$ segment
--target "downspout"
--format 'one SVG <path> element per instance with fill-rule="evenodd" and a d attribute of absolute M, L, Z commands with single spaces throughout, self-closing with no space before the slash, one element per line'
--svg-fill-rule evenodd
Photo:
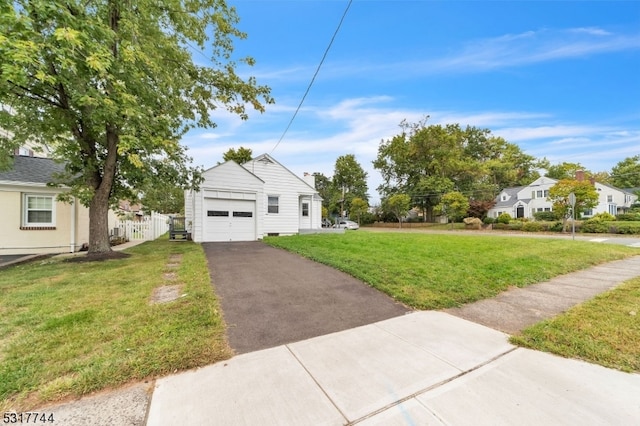
<path fill-rule="evenodd" d="M 76 201 L 75 197 L 72 198 L 71 207 L 71 235 L 70 252 L 73 253 L 75 252 L 76 242 Z"/>

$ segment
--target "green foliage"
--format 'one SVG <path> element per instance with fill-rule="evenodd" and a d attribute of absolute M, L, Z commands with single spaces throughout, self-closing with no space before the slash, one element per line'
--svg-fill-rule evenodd
<path fill-rule="evenodd" d="M 353 199 L 352 198 L 349 212 L 349 216 L 357 218 L 358 225 L 359 223 L 360 225 L 362 216 L 367 213 L 369 206 L 367 202 L 361 198 L 357 197 Z"/>
<path fill-rule="evenodd" d="M 178 214 L 184 212 L 184 190 L 180 187 L 161 182 L 154 184 L 148 183 L 141 192 L 140 199 L 145 211 L 149 212 L 153 211 L 165 214 Z"/>
<path fill-rule="evenodd" d="M 385 212 L 390 213 L 396 218 L 400 225 L 400 228 L 402 225 L 402 220 L 408 213 L 411 208 L 411 199 L 408 195 L 404 194 L 395 194 L 382 201 L 382 207 Z"/>
<path fill-rule="evenodd" d="M 522 227 L 522 231 L 529 232 L 539 232 L 544 231 L 546 230 L 544 224 L 543 224 L 539 222 L 525 222 Z"/>
<path fill-rule="evenodd" d="M 640 234 L 640 222 L 615 222 L 610 224 L 610 232 L 620 234 Z"/>
<path fill-rule="evenodd" d="M 469 208 L 469 203 L 468 198 L 461 193 L 456 191 L 452 192 L 448 192 L 441 197 L 440 203 L 436 206 L 435 211 L 447 217 L 452 222 L 458 221 L 465 216 Z"/>
<path fill-rule="evenodd" d="M 640 221 L 640 213 L 627 213 L 623 214 L 620 214 L 616 216 L 615 217 L 616 220 L 621 221 Z"/>
<path fill-rule="evenodd" d="M 616 219 L 616 217 L 606 212 L 602 212 L 595 215 L 591 218 L 591 220 L 610 221 L 615 221 Z"/>
<path fill-rule="evenodd" d="M 233 161 L 240 165 L 244 164 L 252 160 L 253 156 L 252 150 L 248 148 L 245 148 L 241 146 L 241 147 L 237 149 L 231 148 L 223 154 L 223 159 L 226 163 L 226 161 Z"/>
<path fill-rule="evenodd" d="M 233 57 L 233 41 L 247 37 L 234 26 L 239 22 L 235 10 L 221 0 L 172 1 L 170 5 L 162 6 L 155 2 L 137 2 L 134 6 L 122 0 L 97 0 L 89 2 L 53 0 L 16 0 L 4 4 L 0 18 L 0 104 L 12 107 L 0 109 L 0 127 L 14 134 L 10 140 L 3 132 L 0 136 L 0 158 L 10 155 L 15 147 L 28 142 L 51 147 L 55 157 L 66 162 L 66 173 L 58 178 L 90 209 L 90 252 L 108 251 L 107 210 L 120 199 L 134 199 L 136 190 L 160 182 L 183 187 L 196 187 L 201 181 L 201 169 L 193 168 L 180 139 L 191 127 L 214 127 L 212 110 L 222 107 L 244 119 L 248 117 L 246 105 L 263 112 L 263 104 L 272 102 L 269 88 L 257 85 L 254 78 L 241 79 L 235 72 L 236 62 Z M 193 48 L 212 52 L 208 67 L 193 62 Z M 253 64 L 253 58 L 237 58 L 248 65 Z"/>
<path fill-rule="evenodd" d="M 563 223 L 559 221 L 558 222 L 554 222 L 549 228 L 549 231 L 558 232 L 562 232 L 564 229 Z"/>
<path fill-rule="evenodd" d="M 584 171 L 586 176 L 590 176 L 592 174 L 587 170 L 579 163 L 564 162 L 554 165 L 550 165 L 546 167 L 547 171 L 546 176 L 558 180 L 571 180 L 575 179 L 577 171 Z"/>
<path fill-rule="evenodd" d="M 508 224 L 512 221 L 512 217 L 507 213 L 501 213 L 496 220 L 496 222 L 504 224 Z"/>
<path fill-rule="evenodd" d="M 492 217 L 487 216 L 482 219 L 484 224 L 491 224 L 495 223 L 496 219 Z"/>
<path fill-rule="evenodd" d="M 612 169 L 611 180 L 612 185 L 619 188 L 636 188 L 640 187 L 640 155 L 635 155 L 637 156 L 628 157 L 618 163 Z"/>
<path fill-rule="evenodd" d="M 582 223 L 580 228 L 580 232 L 587 233 L 610 233 L 610 227 L 608 223 L 598 218 L 592 218 Z"/>
<path fill-rule="evenodd" d="M 433 209 L 440 202 L 441 195 L 455 190 L 468 194 L 473 193 L 475 198 L 490 200 L 500 188 L 530 183 L 538 177 L 536 169 L 538 163 L 535 158 L 524 153 L 517 146 L 491 134 L 490 130 L 471 127 L 461 128 L 460 124 L 436 125 L 426 126 L 426 120 L 414 124 L 403 121 L 401 125 L 401 133 L 380 143 L 378 150 L 378 155 L 373 164 L 380 172 L 385 182 L 377 189 L 385 196 L 396 193 L 407 193 L 413 198 L 413 205 L 422 209 L 428 221 L 433 219 Z"/>
<path fill-rule="evenodd" d="M 553 203 L 553 210 L 563 221 L 566 225 L 566 220 L 569 216 L 571 206 L 569 197 L 572 192 L 576 196 L 575 211 L 580 212 L 595 207 L 598 202 L 598 194 L 593 185 L 588 181 L 580 181 L 569 179 L 565 179 L 557 182 L 549 191 L 549 198 Z"/>
<path fill-rule="evenodd" d="M 553 211 L 544 211 L 540 212 L 535 212 L 534 215 L 535 220 L 540 221 L 553 221 L 558 219 L 558 218 L 557 214 Z"/>
<path fill-rule="evenodd" d="M 336 205 L 340 210 L 351 211 L 351 203 L 356 197 L 368 202 L 368 188 L 366 180 L 368 175 L 357 161 L 354 155 L 349 154 L 340 157 L 336 160 L 332 182 L 332 191 Z"/>

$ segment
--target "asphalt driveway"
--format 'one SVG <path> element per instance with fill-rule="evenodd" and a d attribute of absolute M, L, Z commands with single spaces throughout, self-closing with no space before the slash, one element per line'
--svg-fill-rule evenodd
<path fill-rule="evenodd" d="M 407 307 L 349 275 L 283 250 L 271 247 L 261 242 L 230 242 L 226 243 L 202 243 L 208 262 L 213 287 L 220 300 L 228 331 L 229 344 L 238 353 L 245 353 L 315 337 L 364 325 L 402 315 L 411 310 Z"/>

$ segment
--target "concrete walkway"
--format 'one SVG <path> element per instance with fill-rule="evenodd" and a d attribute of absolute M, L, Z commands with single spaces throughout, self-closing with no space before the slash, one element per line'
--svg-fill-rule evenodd
<path fill-rule="evenodd" d="M 508 343 L 506 334 L 441 312 L 426 311 L 413 313 L 365 326 L 270 349 L 244 354 L 225 362 L 157 380 L 146 425 L 340 425 L 357 423 L 364 425 L 542 425 L 631 425 L 640 422 L 640 375 L 624 373 L 579 361 L 514 347 Z"/>
<path fill-rule="evenodd" d="M 158 379 L 155 383 L 141 383 L 118 391 L 85 398 L 79 401 L 40 410 L 55 413 L 57 425 L 95 424 L 100 425 L 338 425 L 351 424 L 374 425 L 541 425 L 640 425 L 640 376 L 514 346 L 508 343 L 508 334 L 497 329 L 517 329 L 551 316 L 640 274 L 640 255 L 632 258 L 555 278 L 545 283 L 506 292 L 494 299 L 482 301 L 448 312 L 415 312 L 362 326 L 271 348 L 239 355 L 227 361 Z"/>

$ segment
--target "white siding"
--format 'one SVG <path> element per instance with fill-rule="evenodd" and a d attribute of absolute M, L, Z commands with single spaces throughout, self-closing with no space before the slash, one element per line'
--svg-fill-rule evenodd
<path fill-rule="evenodd" d="M 201 185 L 199 192 L 193 194 L 193 240 L 199 242 L 205 241 L 205 228 L 207 214 L 205 200 L 216 198 L 230 200 L 256 200 L 256 221 L 255 226 L 256 238 L 262 238 L 263 220 L 264 211 L 259 201 L 262 197 L 264 182 L 234 162 L 230 161 L 209 169 L 203 173 L 204 181 Z M 185 212 L 188 207 L 185 204 Z"/>
<path fill-rule="evenodd" d="M 300 195 L 312 196 L 316 193 L 315 189 L 302 180 L 269 156 L 263 155 L 243 165 L 249 171 L 262 179 L 265 183 L 262 204 L 265 213 L 264 222 L 264 236 L 271 233 L 283 235 L 297 234 L 299 230 L 301 211 Z M 277 214 L 267 212 L 268 196 L 277 196 L 279 200 L 279 210 Z"/>

